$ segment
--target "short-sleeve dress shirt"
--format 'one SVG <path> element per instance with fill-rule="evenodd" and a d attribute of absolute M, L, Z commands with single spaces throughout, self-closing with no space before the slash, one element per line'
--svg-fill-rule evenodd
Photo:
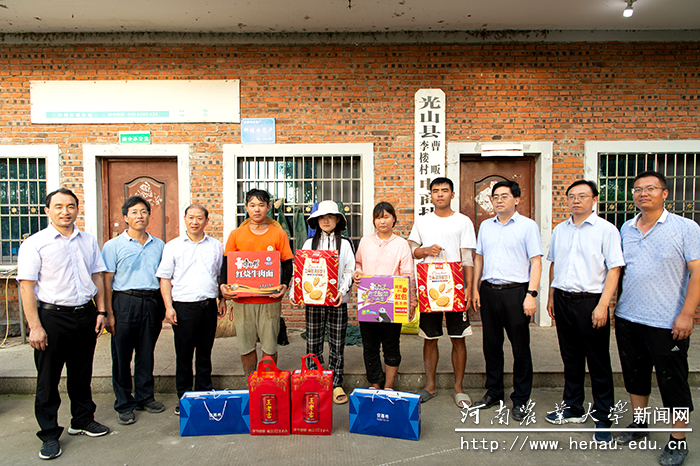
<path fill-rule="evenodd" d="M 106 267 L 108 272 L 114 273 L 112 288 L 115 291 L 140 290 L 159 290 L 159 281 L 155 274 L 161 259 L 165 243 L 160 239 L 148 234 L 148 238 L 144 246 L 125 231 L 122 234 L 110 240 L 104 245 L 102 253 Z"/>
<path fill-rule="evenodd" d="M 515 283 L 528 283 L 530 278 L 530 258 L 543 255 L 539 229 L 535 221 L 521 215 L 516 211 L 505 225 L 498 221 L 497 216 L 482 222 L 477 239 L 476 253 L 483 256 L 483 270 L 481 280 L 496 284 Z"/>
<path fill-rule="evenodd" d="M 672 329 L 674 320 L 679 314 L 685 300 L 689 278 L 687 263 L 700 259 L 700 226 L 692 220 L 664 211 L 656 224 L 644 235 L 636 226 L 641 214 L 626 222 L 621 229 L 622 246 L 626 266 L 623 278 L 623 290 L 616 309 L 616 315 L 630 321 L 658 328 Z"/>
<path fill-rule="evenodd" d="M 616 227 L 609 222 L 592 213 L 578 226 L 574 225 L 572 217 L 554 228 L 550 248 L 546 259 L 554 263 L 554 278 L 550 287 L 570 292 L 602 293 L 608 270 L 625 265 L 622 251 L 620 235 Z"/>
<path fill-rule="evenodd" d="M 35 292 L 37 299 L 42 302 L 62 306 L 81 306 L 90 301 L 98 291 L 92 279 L 92 274 L 107 271 L 96 240 L 93 236 L 81 231 L 75 225 L 70 238 L 63 236 L 51 223 L 46 228 L 27 238 L 20 247 L 18 255 L 17 280 L 36 281 Z"/>
<path fill-rule="evenodd" d="M 197 302 L 217 298 L 219 293 L 218 279 L 223 259 L 223 246 L 220 241 L 212 238 L 205 234 L 204 238 L 196 243 L 185 234 L 170 241 L 165 245 L 161 261 L 156 273 L 157 278 L 171 279 L 173 301 L 182 302 Z"/>

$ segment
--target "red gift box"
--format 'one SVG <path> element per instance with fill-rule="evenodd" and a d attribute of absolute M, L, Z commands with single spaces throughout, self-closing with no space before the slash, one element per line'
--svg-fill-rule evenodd
<path fill-rule="evenodd" d="M 236 298 L 265 296 L 277 293 L 280 286 L 281 276 L 280 255 L 279 251 L 229 251 L 227 255 L 227 269 L 228 281 L 231 286 L 231 290 L 237 293 Z"/>
<path fill-rule="evenodd" d="M 273 359 L 266 355 L 259 363 L 257 370 L 249 374 L 248 380 L 250 407 L 250 434 L 255 435 L 290 435 L 290 371 L 279 371 Z"/>
<path fill-rule="evenodd" d="M 417 288 L 420 313 L 439 312 L 465 312 L 465 296 L 464 279 L 462 269 L 462 263 L 456 262 L 438 262 L 417 264 Z"/>
<path fill-rule="evenodd" d="M 292 434 L 323 435 L 330 435 L 333 422 L 333 405 L 332 401 L 333 379 L 333 371 L 323 370 L 316 356 L 311 353 L 301 358 L 302 362 L 302 370 L 295 370 L 292 374 Z M 306 362 L 307 358 L 311 358 L 316 364 L 317 370 L 307 369 Z"/>
<path fill-rule="evenodd" d="M 335 250 L 300 250 L 296 250 L 294 261 L 294 299 L 296 304 L 319 305 L 333 306 L 337 303 L 333 300 L 338 294 L 339 253 Z"/>

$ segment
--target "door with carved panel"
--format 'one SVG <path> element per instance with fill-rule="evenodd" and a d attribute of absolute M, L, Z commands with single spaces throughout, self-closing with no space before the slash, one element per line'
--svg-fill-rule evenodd
<path fill-rule="evenodd" d="M 460 211 L 472 220 L 475 226 L 477 235 L 480 226 L 483 221 L 496 215 L 495 214 L 490 198 L 493 185 L 500 181 L 509 180 L 517 182 L 522 190 L 521 198 L 516 210 L 521 214 L 530 218 L 534 218 L 534 195 L 533 191 L 535 168 L 534 158 L 528 157 L 515 158 L 511 157 L 472 157 L 463 156 L 461 160 L 460 173 Z"/>
<path fill-rule="evenodd" d="M 116 158 L 102 160 L 103 241 L 106 241 L 122 233 L 126 227 L 121 210 L 122 203 L 131 195 L 138 195 L 146 199 L 151 204 L 151 214 L 149 226 L 146 230 L 152 235 L 162 239 L 166 242 L 178 236 L 179 223 L 177 161 L 169 158 L 147 159 Z"/>
<path fill-rule="evenodd" d="M 473 221 L 477 235 L 480 226 L 483 221 L 496 216 L 490 198 L 493 186 L 499 181 L 510 180 L 517 182 L 521 189 L 521 199 L 516 209 L 519 214 L 532 218 L 534 217 L 534 187 L 535 161 L 533 157 L 492 157 L 468 156 L 462 155 L 460 166 L 460 211 Z M 468 317 L 473 321 L 480 321 L 481 317 L 470 308 Z"/>

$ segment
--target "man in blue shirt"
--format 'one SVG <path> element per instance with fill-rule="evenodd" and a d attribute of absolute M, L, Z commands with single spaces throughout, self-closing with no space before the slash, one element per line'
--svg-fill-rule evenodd
<path fill-rule="evenodd" d="M 610 337 L 609 304 L 617 288 L 621 268 L 624 264 L 620 235 L 616 227 L 592 212 L 598 198 L 598 189 L 593 181 L 577 180 L 567 189 L 566 194 L 571 217 L 557 226 L 553 231 L 551 245 L 547 259 L 551 262 L 549 274 L 550 284 L 547 308 L 551 318 L 555 320 L 561 356 L 564 364 L 565 384 L 563 398 L 564 409 L 560 412 L 552 412 L 544 418 L 553 424 L 580 423 L 585 422 L 584 412 L 586 361 L 589 369 L 594 403 L 592 414 L 597 427 L 607 428 L 611 427 L 610 410 L 614 403 L 614 388 L 610 354 Z M 613 439 L 609 432 L 596 432 L 594 440 L 607 443 Z"/>
<path fill-rule="evenodd" d="M 636 176 L 632 192 L 634 203 L 642 212 L 621 227 L 622 246 L 626 265 L 622 282 L 622 291 L 616 310 L 616 336 L 626 390 L 630 393 L 631 404 L 634 412 L 642 414 L 647 407 L 650 393 L 652 368 L 655 368 L 657 380 L 664 407 L 669 409 L 673 416 L 670 420 L 674 428 L 686 428 L 689 420 L 689 412 L 694 409 L 688 382 L 688 356 L 689 338 L 693 330 L 693 317 L 700 301 L 700 226 L 694 221 L 670 213 L 663 208 L 668 192 L 665 176 L 657 172 L 647 171 Z M 673 431 L 659 459 L 661 465 L 682 465 L 688 456 L 685 433 Z M 625 444 L 649 434 L 637 428 L 646 428 L 649 421 L 641 415 L 629 426 L 630 430 L 615 437 L 619 443 Z M 684 410 L 688 416 L 675 416 Z"/>
<path fill-rule="evenodd" d="M 107 320 L 106 328 L 112 335 L 111 343 L 113 366 L 113 388 L 116 398 L 114 406 L 120 424 L 127 425 L 136 422 L 134 410 L 147 410 L 150 414 L 164 411 L 164 405 L 154 399 L 154 349 L 162 327 L 164 308 L 159 281 L 155 274 L 163 252 L 164 242 L 145 231 L 149 224 L 151 205 L 140 196 L 132 196 L 122 204 L 122 212 L 127 228 L 122 234 L 104 244 L 103 256 L 107 269 L 105 277 Z M 131 363 L 135 351 L 136 356 L 134 367 L 134 393 L 132 396 Z"/>
<path fill-rule="evenodd" d="M 533 368 L 530 347 L 529 323 L 536 310 L 536 299 L 542 268 L 541 258 L 542 253 L 539 229 L 534 221 L 517 213 L 516 208 L 520 200 L 521 192 L 519 185 L 512 181 L 500 181 L 492 187 L 492 202 L 497 216 L 480 224 L 474 263 L 473 305 L 476 312 L 481 312 L 483 328 L 483 348 L 486 365 L 486 395 L 474 403 L 475 408 L 485 409 L 497 404 L 504 399 L 503 375 L 504 365 L 503 343 L 505 330 L 511 343 L 514 358 L 513 373 L 514 392 L 510 395 L 513 405 L 512 418 L 517 421 L 523 420 L 527 413 L 526 407 L 532 390 Z"/>

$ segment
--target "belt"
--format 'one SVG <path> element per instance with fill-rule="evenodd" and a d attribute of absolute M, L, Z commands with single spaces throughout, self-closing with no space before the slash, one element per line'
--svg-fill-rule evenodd
<path fill-rule="evenodd" d="M 146 299 L 151 299 L 155 297 L 160 294 L 160 290 L 122 290 L 116 292 L 125 294 Z"/>
<path fill-rule="evenodd" d="M 213 302 L 214 305 L 216 305 L 216 298 L 209 298 L 211 299 L 206 299 L 201 301 L 189 302 L 178 302 L 185 305 L 195 306 L 198 306 L 203 308 L 208 306 Z"/>
<path fill-rule="evenodd" d="M 601 293 L 576 292 L 570 292 L 564 291 L 560 289 L 554 289 L 558 292 L 564 297 L 570 299 L 593 298 L 600 298 Z"/>
<path fill-rule="evenodd" d="M 528 283 L 520 283 L 498 284 L 494 284 L 487 281 L 482 282 L 482 284 L 486 286 L 495 290 L 502 290 L 519 288 L 526 287 L 530 284 Z"/>
<path fill-rule="evenodd" d="M 88 301 L 88 302 L 80 306 L 58 306 L 53 304 L 37 301 L 37 307 L 44 310 L 54 311 L 58 312 L 77 313 L 81 313 L 93 309 L 94 311 L 95 307 L 92 301 Z"/>

